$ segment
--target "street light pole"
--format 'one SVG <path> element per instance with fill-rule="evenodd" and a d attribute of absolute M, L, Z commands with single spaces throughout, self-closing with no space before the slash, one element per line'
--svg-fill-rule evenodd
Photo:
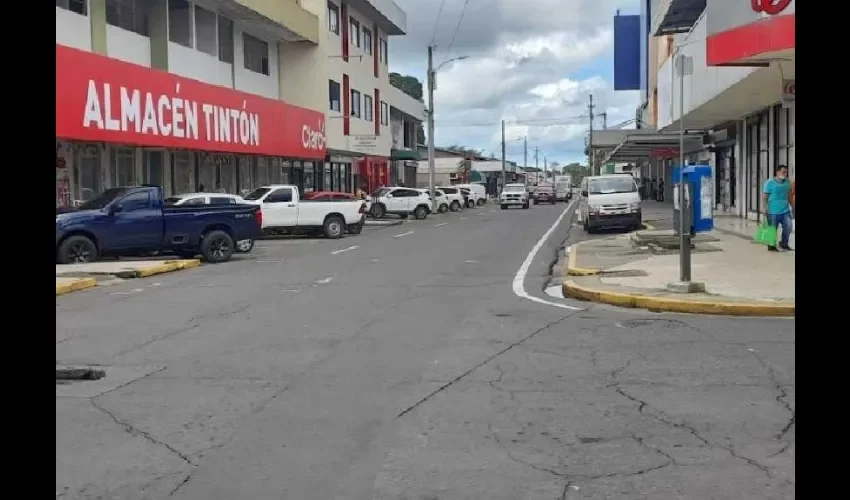
<path fill-rule="evenodd" d="M 527 136 L 524 136 L 523 140 L 524 142 L 523 147 L 524 145 L 524 160 L 523 164 L 524 180 L 525 187 L 528 187 L 527 167 L 528 169 L 527 160 L 528 153 L 527 146 Z"/>
<path fill-rule="evenodd" d="M 506 183 L 506 164 L 505 157 L 506 153 L 505 132 L 505 122 L 503 119 L 501 122 L 501 173 L 502 185 L 501 189 L 503 190 Z"/>
<path fill-rule="evenodd" d="M 678 65 L 680 113 L 679 118 L 679 162 L 680 170 L 678 199 L 680 210 L 679 218 L 680 248 L 680 282 L 685 283 L 691 282 L 691 244 L 690 225 L 688 221 L 690 212 L 686 204 L 687 200 L 684 177 L 685 158 L 684 145 L 684 99 L 683 95 L 684 89 L 684 76 L 692 71 L 688 71 L 687 65 L 693 60 L 681 54 L 674 60 Z"/>
<path fill-rule="evenodd" d="M 429 191 L 432 203 L 432 211 L 436 212 L 435 179 L 435 147 L 434 132 L 435 128 L 434 119 L 434 78 L 433 57 L 433 45 L 428 45 L 428 52 L 427 82 L 428 102 L 428 161 L 429 183 Z"/>

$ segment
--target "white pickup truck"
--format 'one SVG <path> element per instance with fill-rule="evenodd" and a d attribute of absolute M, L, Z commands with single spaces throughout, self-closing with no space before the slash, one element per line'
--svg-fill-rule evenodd
<path fill-rule="evenodd" d="M 308 234 L 315 233 L 322 233 L 328 238 L 341 238 L 347 229 L 351 234 L 358 234 L 362 229 L 367 204 L 360 200 L 329 201 L 324 199 L 314 201 L 301 199 L 298 188 L 292 185 L 266 185 L 258 188 L 244 197 L 245 203 L 261 205 L 263 217 L 262 228 L 264 233 Z"/>

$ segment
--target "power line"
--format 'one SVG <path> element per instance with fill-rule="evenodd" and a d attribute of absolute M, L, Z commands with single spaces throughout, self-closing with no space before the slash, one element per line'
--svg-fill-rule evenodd
<path fill-rule="evenodd" d="M 437 32 L 438 30 L 442 12 L 445 4 L 445 0 L 441 0 L 441 1 L 435 22 L 434 28 L 431 41 L 431 46 L 435 45 Z"/>
<path fill-rule="evenodd" d="M 446 57 L 443 63 L 447 61 L 454 43 L 459 32 L 460 27 L 462 23 L 469 0 L 465 0 L 457 23 L 452 37 L 446 51 Z"/>

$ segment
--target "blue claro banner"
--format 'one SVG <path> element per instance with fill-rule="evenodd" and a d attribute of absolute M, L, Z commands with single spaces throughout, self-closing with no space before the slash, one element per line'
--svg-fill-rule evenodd
<path fill-rule="evenodd" d="M 639 15 L 619 15 L 614 18 L 614 91 L 629 90 L 641 90 L 641 42 L 640 38 L 641 30 L 641 19 Z"/>

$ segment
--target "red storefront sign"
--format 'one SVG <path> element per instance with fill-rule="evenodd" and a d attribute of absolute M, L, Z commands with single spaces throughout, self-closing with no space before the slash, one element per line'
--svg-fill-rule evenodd
<path fill-rule="evenodd" d="M 761 13 L 763 12 L 769 15 L 777 15 L 786 9 L 792 1 L 790 0 L 751 0 L 751 7 L 754 12 Z"/>
<path fill-rule="evenodd" d="M 708 66 L 763 66 L 772 59 L 789 57 L 787 51 L 795 49 L 795 0 L 731 0 L 727 2 L 712 1 L 707 3 L 706 12 L 706 61 Z"/>
<path fill-rule="evenodd" d="M 278 101 L 206 83 L 56 44 L 56 137 L 65 139 L 208 151 L 315 159 L 322 159 L 326 156 L 325 114 Z"/>

